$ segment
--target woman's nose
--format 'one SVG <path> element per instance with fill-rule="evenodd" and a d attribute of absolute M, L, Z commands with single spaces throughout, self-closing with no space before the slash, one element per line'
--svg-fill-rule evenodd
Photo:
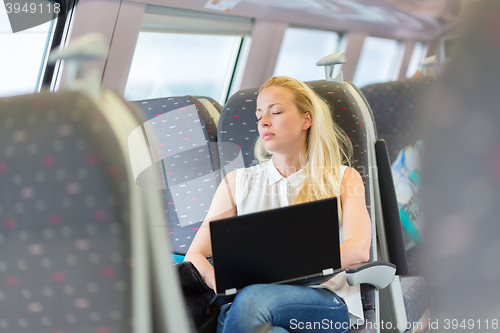
<path fill-rule="evenodd" d="M 266 127 L 270 126 L 270 124 L 269 117 L 267 115 L 263 115 L 260 120 L 261 127 L 262 126 Z"/>

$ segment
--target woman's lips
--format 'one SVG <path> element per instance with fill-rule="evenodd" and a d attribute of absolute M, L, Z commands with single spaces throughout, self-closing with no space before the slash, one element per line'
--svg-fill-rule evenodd
<path fill-rule="evenodd" d="M 275 134 L 274 133 L 266 132 L 264 132 L 262 137 L 264 140 L 272 138 Z"/>

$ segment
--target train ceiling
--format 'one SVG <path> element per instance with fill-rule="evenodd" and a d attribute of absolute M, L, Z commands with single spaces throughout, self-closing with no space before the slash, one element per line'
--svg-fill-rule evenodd
<path fill-rule="evenodd" d="M 209 12 L 217 12 L 232 15 L 253 18 L 257 20 L 279 22 L 300 26 L 341 31 L 350 31 L 369 32 L 374 36 L 426 40 L 431 40 L 438 37 L 450 24 L 458 18 L 464 3 L 478 0 L 188 0 L 135 0 L 137 1 L 166 6 Z M 229 8 L 223 7 L 232 3 Z M 218 10 L 214 7 L 222 5 Z"/>
<path fill-rule="evenodd" d="M 242 2 L 252 3 L 263 6 L 280 8 L 295 11 L 305 12 L 312 15 L 329 17 L 333 19 L 344 21 L 353 21 L 364 22 L 374 24 L 397 25 L 407 25 L 418 29 L 423 27 L 424 23 L 428 23 L 438 25 L 449 23 L 457 18 L 461 5 L 461 0 L 243 0 Z"/>

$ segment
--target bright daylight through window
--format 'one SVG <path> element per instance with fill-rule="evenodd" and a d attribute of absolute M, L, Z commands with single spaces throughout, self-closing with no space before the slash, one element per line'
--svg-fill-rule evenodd
<path fill-rule="evenodd" d="M 212 97 L 220 103 L 224 103 L 236 61 L 242 37 L 238 36 L 176 33 L 148 32 L 141 32 L 137 44 L 124 95 L 128 101 L 185 95 L 196 95 Z"/>
<path fill-rule="evenodd" d="M 35 27 L 22 31 L 16 33 L 12 33 L 5 6 L 2 4 L 0 7 L 0 45 L 2 45 L 2 50 L 0 53 L 0 71 L 1 75 L 0 86 L 0 97 L 31 93 L 38 91 L 40 88 L 42 76 L 44 70 L 52 33 L 53 27 L 55 27 L 56 19 Z"/>
<path fill-rule="evenodd" d="M 356 86 L 361 87 L 370 84 L 380 82 L 386 82 L 392 80 L 395 72 L 400 49 L 400 43 L 396 40 L 372 37 L 366 37 L 354 77 L 353 82 Z"/>
<path fill-rule="evenodd" d="M 324 57 L 337 51 L 339 44 L 339 34 L 334 32 L 306 29 L 292 28 L 288 28 L 285 33 L 274 72 L 275 76 L 285 75 L 293 77 L 303 81 L 308 81 L 321 79 L 325 79 L 324 69 L 315 65 L 317 61 Z"/>

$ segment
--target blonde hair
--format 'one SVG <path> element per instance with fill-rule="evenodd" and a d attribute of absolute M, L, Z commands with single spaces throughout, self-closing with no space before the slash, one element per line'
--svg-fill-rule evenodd
<path fill-rule="evenodd" d="M 293 93 L 293 101 L 302 115 L 309 111 L 312 118 L 312 123 L 307 134 L 306 142 L 300 152 L 300 160 L 301 166 L 305 173 L 305 179 L 302 186 L 294 200 L 294 204 L 306 202 L 333 197 L 340 195 L 341 176 L 340 172 L 342 163 L 350 164 L 352 153 L 352 145 L 347 135 L 338 125 L 333 122 L 329 107 L 309 86 L 294 78 L 281 76 L 271 78 L 261 86 L 259 92 L 270 86 L 285 87 Z M 272 155 L 264 147 L 260 136 L 256 143 L 254 151 L 256 157 L 261 163 L 270 159 Z"/>

